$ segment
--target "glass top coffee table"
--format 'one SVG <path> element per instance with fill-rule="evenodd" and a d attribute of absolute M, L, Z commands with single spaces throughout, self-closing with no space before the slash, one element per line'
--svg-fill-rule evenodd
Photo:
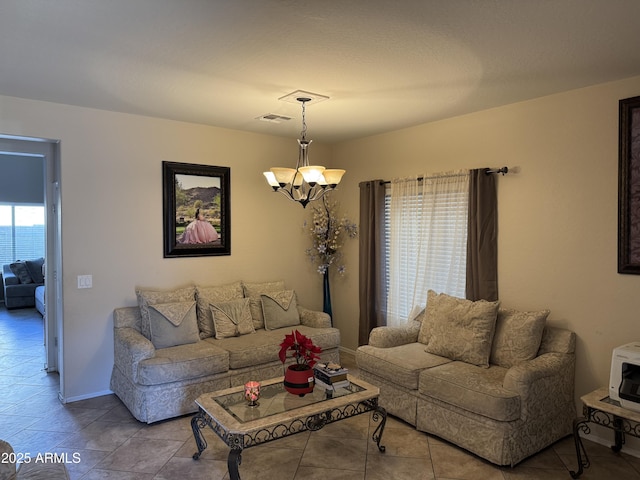
<path fill-rule="evenodd" d="M 198 459 L 208 445 L 201 431 L 207 425 L 231 448 L 228 458 L 228 467 L 230 478 L 236 480 L 240 478 L 238 468 L 241 461 L 241 453 L 243 449 L 302 432 L 318 430 L 328 424 L 368 412 L 373 412 L 374 421 L 379 422 L 372 436 L 380 451 L 384 452 L 385 448 L 380 443 L 386 420 L 386 410 L 378 405 L 379 389 L 373 385 L 348 375 L 349 385 L 330 392 L 316 386 L 312 393 L 301 396 L 294 395 L 285 391 L 282 377 L 261 382 L 260 397 L 257 406 L 250 406 L 244 396 L 244 387 L 240 386 L 201 395 L 195 400 L 200 411 L 190 420 L 198 450 L 193 456 L 194 461 Z"/>

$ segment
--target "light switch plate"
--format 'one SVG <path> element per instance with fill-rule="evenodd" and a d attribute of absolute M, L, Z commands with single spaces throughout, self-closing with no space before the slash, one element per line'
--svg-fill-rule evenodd
<path fill-rule="evenodd" d="M 92 288 L 92 275 L 78 275 L 77 279 L 78 281 L 78 289 L 91 288 Z"/>

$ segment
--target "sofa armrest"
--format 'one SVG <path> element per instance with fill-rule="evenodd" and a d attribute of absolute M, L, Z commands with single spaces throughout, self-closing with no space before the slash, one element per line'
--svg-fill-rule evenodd
<path fill-rule="evenodd" d="M 417 342 L 418 334 L 420 330 L 421 322 L 412 320 L 403 326 L 390 326 L 376 327 L 370 332 L 368 344 L 375 347 L 384 348 L 388 348 L 407 344 Z"/>
<path fill-rule="evenodd" d="M 331 317 L 327 314 L 323 312 L 315 311 L 306 308 L 298 305 L 298 310 L 300 318 L 301 324 L 307 326 L 314 328 L 331 328 Z"/>
<path fill-rule="evenodd" d="M 3 265 L 3 270 L 2 274 L 3 278 L 3 283 L 5 286 L 12 285 L 20 285 L 20 281 L 18 277 L 11 271 L 9 265 Z"/>
<path fill-rule="evenodd" d="M 138 366 L 139 362 L 145 359 L 155 357 L 155 348 L 151 342 L 139 332 L 132 327 L 114 328 L 114 362 L 123 373 L 135 383 L 137 379 Z"/>
<path fill-rule="evenodd" d="M 520 394 L 522 418 L 526 419 L 538 416 L 548 416 L 548 412 L 563 412 L 571 418 L 575 417 L 574 392 L 575 358 L 574 354 L 547 353 L 512 367 L 507 371 L 503 383 L 503 388 Z"/>

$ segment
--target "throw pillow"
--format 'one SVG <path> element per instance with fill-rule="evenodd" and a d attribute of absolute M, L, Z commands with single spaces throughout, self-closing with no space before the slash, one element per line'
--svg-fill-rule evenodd
<path fill-rule="evenodd" d="M 428 294 L 426 314 L 423 324 L 428 323 L 430 330 L 430 337 L 425 351 L 454 360 L 458 360 L 475 365 L 488 367 L 494 333 L 499 301 L 489 302 L 485 300 L 474 301 L 453 297 L 446 294 L 437 294 L 430 290 Z"/>
<path fill-rule="evenodd" d="M 491 352 L 491 363 L 508 368 L 536 357 L 541 341 L 546 321 L 550 311 L 546 310 L 526 312 L 508 309 L 499 309 L 496 324 L 496 329 Z"/>
<path fill-rule="evenodd" d="M 274 330 L 280 328 L 298 325 L 300 324 L 300 319 L 297 307 L 296 296 L 294 290 L 283 290 L 283 291 L 261 295 L 261 300 L 264 317 L 264 325 L 266 330 Z"/>
<path fill-rule="evenodd" d="M 243 283 L 244 296 L 250 299 L 250 307 L 255 330 L 265 328 L 261 300 L 260 295 L 275 292 L 283 291 L 285 287 L 284 281 L 274 281 L 272 282 L 248 283 Z"/>
<path fill-rule="evenodd" d="M 25 262 L 19 260 L 10 264 L 10 269 L 15 276 L 19 279 L 20 283 L 25 284 L 29 284 L 34 282 L 29 272 Z"/>
<path fill-rule="evenodd" d="M 215 286 L 196 286 L 197 312 L 198 323 L 201 339 L 215 336 L 214 321 L 210 305 L 218 303 L 227 302 L 243 298 L 243 290 L 241 282 L 237 282 Z"/>
<path fill-rule="evenodd" d="M 171 290 L 162 290 L 146 289 L 140 288 L 136 289 L 136 294 L 141 313 L 141 332 L 147 339 L 151 340 L 149 306 L 157 304 L 182 302 L 195 300 L 195 287 L 190 286 Z"/>
<path fill-rule="evenodd" d="M 24 262 L 27 269 L 34 283 L 39 284 L 44 283 L 43 266 L 44 262 L 44 258 L 40 258 L 35 260 L 28 260 Z"/>
<path fill-rule="evenodd" d="M 196 301 L 185 301 L 187 302 L 166 303 L 149 305 L 150 325 L 150 339 L 156 349 L 194 343 L 199 342 L 199 336 L 196 313 Z"/>
<path fill-rule="evenodd" d="M 249 299 L 242 298 L 228 302 L 214 304 L 210 304 L 210 308 L 215 328 L 215 338 L 220 339 L 248 334 L 255 332 L 249 306 Z"/>

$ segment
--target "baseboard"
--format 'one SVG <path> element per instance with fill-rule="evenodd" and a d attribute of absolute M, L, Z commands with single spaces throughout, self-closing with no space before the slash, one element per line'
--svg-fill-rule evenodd
<path fill-rule="evenodd" d="M 339 351 L 341 355 L 344 354 L 355 359 L 355 354 L 356 354 L 355 350 L 350 349 L 345 347 L 340 346 L 339 349 Z"/>
<path fill-rule="evenodd" d="M 593 431 L 587 435 L 583 434 L 580 436 L 591 441 L 609 448 L 615 443 L 613 437 L 613 430 L 589 423 L 588 425 Z M 640 440 L 629 435 L 625 435 L 625 441 L 622 447 L 621 452 L 640 459 Z M 598 432 L 594 434 L 594 430 Z"/>
<path fill-rule="evenodd" d="M 101 392 L 93 392 L 85 395 L 81 395 L 72 397 L 63 398 L 60 393 L 58 395 L 59 399 L 63 404 L 76 402 L 79 401 L 113 394 L 114 392 L 110 390 L 106 390 Z"/>

